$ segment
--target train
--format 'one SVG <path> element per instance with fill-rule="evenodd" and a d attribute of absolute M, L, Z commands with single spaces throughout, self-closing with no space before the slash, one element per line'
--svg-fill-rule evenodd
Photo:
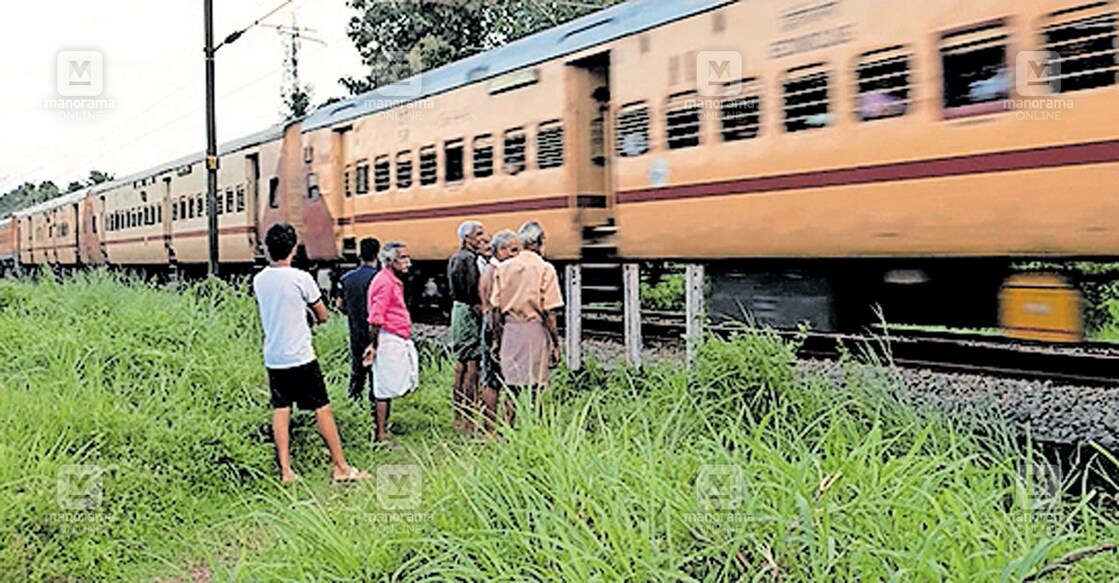
<path fill-rule="evenodd" d="M 262 234 L 278 220 L 294 224 L 300 236 L 299 258 L 326 289 L 355 258 L 358 239 L 406 240 L 417 263 L 414 284 L 420 295 L 444 289 L 445 259 L 456 249 L 455 226 L 465 219 L 482 220 L 490 231 L 537 219 L 548 233 L 546 253 L 556 263 L 585 265 L 584 285 L 615 281 L 618 265 L 634 262 L 704 263 L 712 313 L 732 318 L 736 312 L 776 326 L 810 325 L 823 330 L 853 329 L 882 317 L 890 321 L 967 326 L 999 325 L 1057 340 L 1078 338 L 1082 327 L 1076 283 L 1054 273 L 1021 274 L 1015 267 L 1030 261 L 1111 261 L 1119 254 L 1119 98 L 1116 30 L 1119 13 L 1115 0 L 937 0 L 899 16 L 876 0 L 630 0 L 491 50 L 313 111 L 308 116 L 221 146 L 217 207 L 222 269 L 237 272 L 263 263 Z M 101 265 L 202 272 L 207 262 L 205 159 L 200 153 L 46 202 L 0 222 L 0 265 L 5 269 Z"/>

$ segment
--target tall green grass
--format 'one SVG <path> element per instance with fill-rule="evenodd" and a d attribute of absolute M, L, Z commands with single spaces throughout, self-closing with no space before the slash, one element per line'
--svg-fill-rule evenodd
<path fill-rule="evenodd" d="M 440 348 L 425 349 L 421 389 L 393 407 L 404 450 L 372 450 L 366 407 L 344 404 L 346 327 L 338 320 L 317 332 L 316 346 L 326 371 L 348 455 L 358 466 L 385 473 L 367 484 L 329 487 L 327 459 L 305 414 L 296 430 L 294 461 L 304 480 L 293 488 L 277 484 L 271 446 L 262 431 L 268 412 L 255 309 L 243 286 L 209 283 L 168 291 L 99 273 L 60 282 L 0 283 L 0 529 L 0 578 L 131 579 L 209 572 L 219 580 L 554 580 L 1017 581 L 1075 551 L 1119 539 L 1119 526 L 1089 499 L 1057 501 L 1024 468 L 1031 462 L 998 419 L 955 420 L 934 411 L 916 411 L 893 396 L 894 377 L 850 371 L 841 383 L 795 371 L 794 347 L 764 332 L 706 344 L 691 371 L 658 364 L 637 372 L 590 364 L 577 375 L 560 372 L 537 415 L 523 402 L 518 427 L 494 445 L 458 438 L 450 430 L 449 363 Z M 60 525 L 56 485 L 60 467 L 84 462 L 106 466 L 103 503 L 86 522 Z M 1119 574 L 1113 555 L 1098 555 L 1075 562 L 1063 572 L 1075 580 L 1112 580 Z M 421 484 L 402 507 L 387 472 L 414 472 Z"/>

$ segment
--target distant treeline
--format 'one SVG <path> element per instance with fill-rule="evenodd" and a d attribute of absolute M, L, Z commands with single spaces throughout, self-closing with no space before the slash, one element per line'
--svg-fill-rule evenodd
<path fill-rule="evenodd" d="M 17 211 L 90 186 L 113 180 L 113 176 L 97 170 L 92 170 L 87 181 L 72 181 L 64 190 L 59 188 L 53 181 L 45 181 L 38 185 L 28 182 L 0 196 L 0 218 L 5 218 Z"/>

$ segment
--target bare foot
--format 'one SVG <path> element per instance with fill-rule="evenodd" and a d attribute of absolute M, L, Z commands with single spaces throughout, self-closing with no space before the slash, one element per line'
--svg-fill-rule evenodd
<path fill-rule="evenodd" d="M 286 470 L 282 470 L 282 483 L 287 484 L 293 483 L 299 478 L 292 470 L 288 469 Z"/>

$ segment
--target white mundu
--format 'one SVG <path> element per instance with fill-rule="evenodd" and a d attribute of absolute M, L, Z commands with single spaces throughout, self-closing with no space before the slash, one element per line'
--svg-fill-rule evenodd
<path fill-rule="evenodd" d="M 375 359 L 372 366 L 374 381 L 374 396 L 378 399 L 391 399 L 405 396 L 418 387 L 418 354 L 413 341 L 382 330 L 379 334 Z"/>
<path fill-rule="evenodd" d="M 253 288 L 256 296 L 265 337 L 263 349 L 265 367 L 272 369 L 292 368 L 306 364 L 316 359 L 311 340 L 311 330 L 306 318 L 306 308 L 321 299 L 321 292 L 309 273 L 290 267 L 277 267 L 269 266 L 254 277 Z"/>

